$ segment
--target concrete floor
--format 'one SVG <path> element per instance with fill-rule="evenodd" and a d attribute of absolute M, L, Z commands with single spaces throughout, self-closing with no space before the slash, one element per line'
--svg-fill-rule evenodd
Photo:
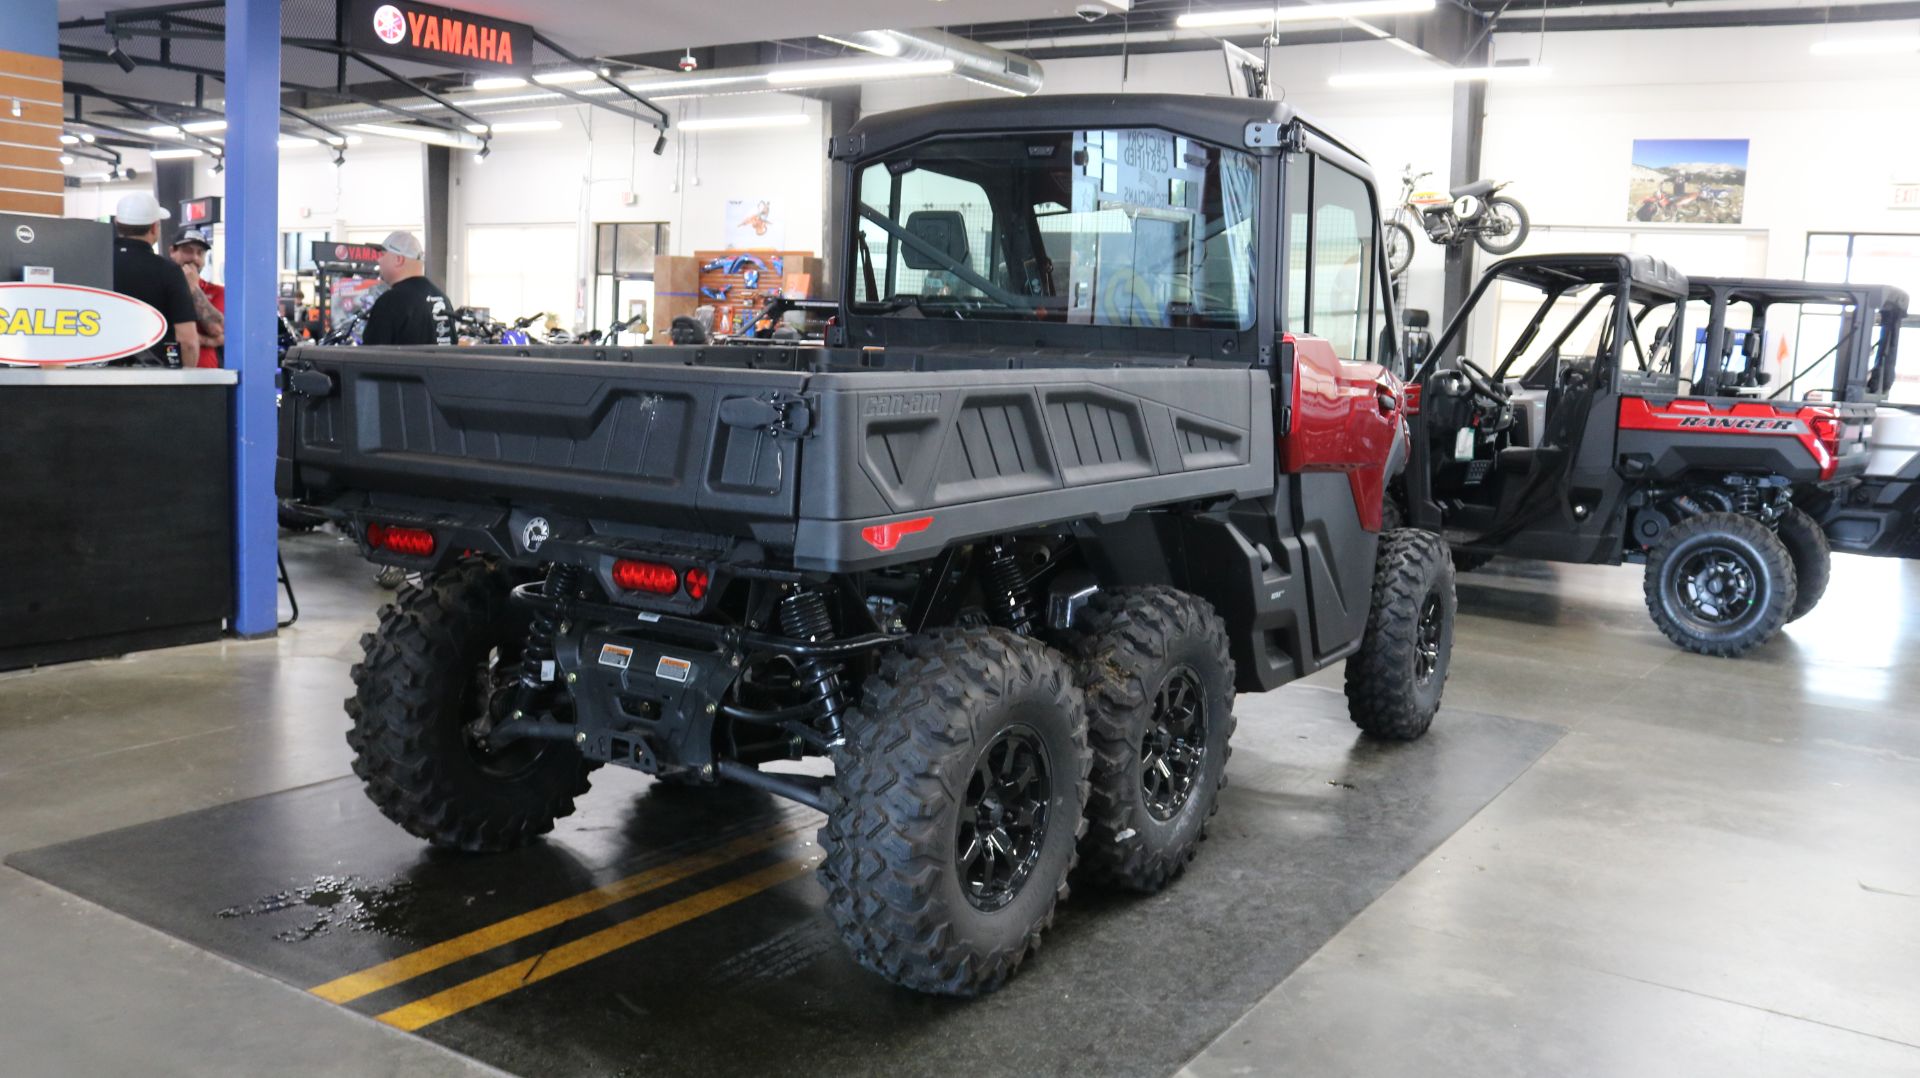
<path fill-rule="evenodd" d="M 1908 703 L 1920 688 L 1920 565 L 1840 557 L 1826 603 L 1776 641 L 1741 662 L 1679 653 L 1650 626 L 1640 602 L 1639 570 L 1500 563 L 1461 579 L 1461 615 L 1448 705 L 1569 727 L 1569 735 L 1190 1064 L 1190 1074 L 1920 1074 L 1920 713 Z M 338 701 L 379 593 L 333 537 L 317 534 L 286 543 L 307 610 L 299 627 L 269 642 L 211 644 L 0 676 L 0 855 L 347 774 Z M 492 1074 L 492 1070 L 217 958 L 17 873 L 0 867 L 1 1071 L 25 1074 Z M 1284 709 L 1289 696 L 1338 692 L 1337 668 L 1260 701 Z"/>

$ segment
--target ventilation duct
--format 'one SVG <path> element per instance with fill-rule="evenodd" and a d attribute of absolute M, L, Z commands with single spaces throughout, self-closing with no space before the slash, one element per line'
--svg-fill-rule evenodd
<path fill-rule="evenodd" d="M 1036 61 L 936 29 L 862 31 L 820 36 L 826 40 L 901 61 L 951 61 L 955 75 L 977 83 L 1020 95 L 1033 95 L 1041 89 L 1044 75 L 1042 66 Z"/>

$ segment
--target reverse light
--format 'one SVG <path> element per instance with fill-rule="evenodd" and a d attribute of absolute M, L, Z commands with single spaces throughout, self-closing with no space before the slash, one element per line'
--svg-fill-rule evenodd
<path fill-rule="evenodd" d="M 372 523 L 366 527 L 366 538 L 370 547 L 412 557 L 429 557 L 435 552 L 436 544 L 433 534 L 428 530 Z"/>
<path fill-rule="evenodd" d="M 696 567 L 687 569 L 684 575 L 684 585 L 687 595 L 691 598 L 697 600 L 703 599 L 710 586 L 710 574 L 704 569 Z"/>
<path fill-rule="evenodd" d="M 619 559 L 613 564 L 612 577 L 614 584 L 624 590 L 666 596 L 675 594 L 680 588 L 680 575 L 673 567 L 660 563 L 626 559 Z M 700 588 L 704 594 L 705 586 L 704 580 Z"/>

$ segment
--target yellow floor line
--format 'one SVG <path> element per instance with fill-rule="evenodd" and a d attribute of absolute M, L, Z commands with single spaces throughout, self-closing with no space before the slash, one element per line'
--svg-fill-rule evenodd
<path fill-rule="evenodd" d="M 417 1001 L 392 1009 L 378 1016 L 379 1020 L 404 1031 L 414 1031 L 692 920 L 802 875 L 812 867 L 812 859 L 789 859 L 755 871 L 715 887 L 674 902 Z"/>
<path fill-rule="evenodd" d="M 815 824 L 808 818 L 786 822 L 553 903 L 311 988 L 313 994 L 335 1003 L 346 1003 L 443 967 L 761 851 Z"/>

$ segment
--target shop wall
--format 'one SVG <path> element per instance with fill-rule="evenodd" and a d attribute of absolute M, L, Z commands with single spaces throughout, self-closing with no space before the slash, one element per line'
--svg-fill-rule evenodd
<path fill-rule="evenodd" d="M 665 103 L 674 119 L 664 154 L 654 155 L 655 131 L 594 108 L 530 114 L 528 118 L 559 117 L 564 127 L 552 132 L 507 132 L 497 137 L 488 160 L 479 163 L 469 154 L 456 154 L 448 291 L 457 303 L 468 271 L 468 230 L 490 226 L 567 224 L 577 230 L 576 256 L 570 266 L 548 268 L 571 276 L 581 297 L 591 288 L 594 224 L 614 222 L 667 222 L 670 254 L 725 247 L 729 200 L 769 200 L 785 232 L 782 240 L 764 245 L 818 251 L 824 226 L 824 136 L 818 103 L 789 96 L 768 94 Z M 752 116 L 803 113 L 808 121 L 800 126 L 698 133 L 678 131 L 678 121 L 691 117 Z"/>

